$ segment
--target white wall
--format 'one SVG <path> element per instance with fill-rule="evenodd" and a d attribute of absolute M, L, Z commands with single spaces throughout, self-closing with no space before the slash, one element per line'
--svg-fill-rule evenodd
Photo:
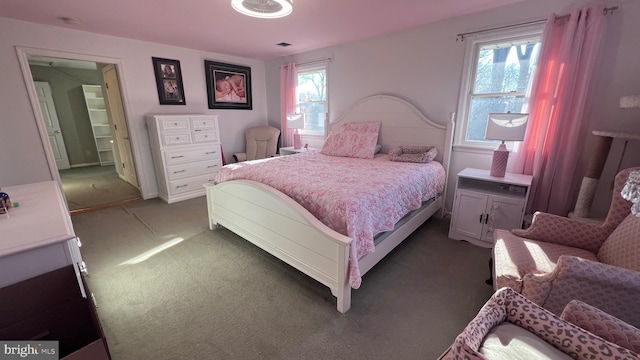
<path fill-rule="evenodd" d="M 138 171 L 144 197 L 154 196 L 157 190 L 143 115 L 151 113 L 204 113 L 221 114 L 221 135 L 226 158 L 244 148 L 243 132 L 245 128 L 266 123 L 279 127 L 280 109 L 279 65 L 291 61 L 299 62 L 333 57 L 329 70 L 330 119 L 335 119 L 355 100 L 376 93 L 397 95 L 411 102 L 435 122 L 445 123 L 457 104 L 465 43 L 455 41 L 457 33 L 546 18 L 550 12 L 566 13 L 568 9 L 588 4 L 588 0 L 529 0 L 494 10 L 449 20 L 392 34 L 267 62 L 237 57 L 101 35 L 8 19 L 0 17 L 0 61 L 3 65 L 0 106 L 0 187 L 52 179 L 48 166 L 15 50 L 15 46 L 53 50 L 72 55 L 108 57 L 121 64 L 124 99 L 131 129 Z M 603 62 L 598 75 L 597 89 L 590 120 L 590 129 L 608 129 L 640 132 L 640 110 L 623 110 L 618 108 L 618 98 L 623 95 L 640 94 L 640 25 L 640 1 L 604 1 L 608 6 L 619 5 L 620 9 L 609 17 L 609 29 Z M 204 70 L 204 59 L 215 60 L 252 67 L 253 110 L 210 110 L 207 105 Z M 187 106 L 159 105 L 151 61 L 153 56 L 181 60 Z M 454 148 L 447 198 L 447 209 L 451 208 L 456 173 L 467 166 L 489 168 L 491 160 L 491 152 L 468 152 Z M 611 194 L 610 183 L 617 168 L 622 149 L 622 142 L 615 140 L 594 204 L 594 213 L 605 214 Z M 640 142 L 631 142 L 628 147 L 621 167 L 639 165 Z M 585 141 L 584 155 L 579 160 L 581 170 L 585 167 L 595 143 L 595 136 L 589 136 Z"/>
<path fill-rule="evenodd" d="M 227 160 L 233 153 L 244 150 L 244 128 L 265 124 L 267 111 L 264 61 L 255 60 L 115 37 L 99 35 L 57 27 L 41 25 L 0 17 L 0 62 L 3 66 L 0 98 L 0 187 L 48 180 L 52 179 L 19 63 L 15 47 L 45 49 L 68 54 L 70 58 L 89 56 L 113 58 L 114 62 L 120 62 L 123 95 L 130 129 L 137 169 L 144 198 L 156 196 L 157 190 L 148 137 L 143 116 L 152 113 L 208 113 L 220 115 L 220 134 Z M 208 110 L 204 66 L 204 59 L 214 60 L 252 67 L 253 110 Z M 152 56 L 180 60 L 186 99 L 186 106 L 159 105 L 152 62 Z"/>
<path fill-rule="evenodd" d="M 549 0 L 529 0 L 489 11 L 453 19 L 375 38 L 278 59 L 267 62 L 266 70 L 269 117 L 272 125 L 276 126 L 280 111 L 279 66 L 289 62 L 301 62 L 332 57 L 328 76 L 330 121 L 334 120 L 354 101 L 373 94 L 382 93 L 399 96 L 411 102 L 433 121 L 444 124 L 457 106 L 465 47 L 465 42 L 456 42 L 456 34 L 464 32 L 547 18 L 552 11 L 562 15 L 575 7 L 585 6 L 589 1 Z M 590 118 L 590 129 L 602 128 L 640 132 L 640 110 L 622 110 L 618 108 L 618 100 L 621 95 L 640 94 L 640 25 L 640 1 L 613 1 L 604 1 L 608 6 L 619 5 L 620 9 L 608 17 L 610 27 L 604 51 L 605 57 L 599 72 L 596 96 Z M 446 208 L 451 210 L 455 185 L 455 174 L 466 167 L 489 168 L 491 163 L 491 151 L 469 151 L 454 147 L 449 178 Z M 614 145 L 595 205 L 595 210 L 606 213 L 611 193 L 608 183 L 617 165 L 618 143 Z M 595 142 L 594 135 L 586 139 L 584 155 L 579 161 L 581 170 L 577 178 L 581 178 Z M 640 165 L 637 144 L 631 144 L 623 163 L 626 166 Z"/>

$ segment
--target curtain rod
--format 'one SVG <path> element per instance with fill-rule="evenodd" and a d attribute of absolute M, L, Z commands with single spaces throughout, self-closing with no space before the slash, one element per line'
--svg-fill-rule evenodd
<path fill-rule="evenodd" d="M 464 37 L 468 35 L 481 33 L 491 31 L 504 29 L 508 28 L 517 27 L 535 24 L 539 24 L 547 22 L 547 19 L 542 19 L 526 22 L 509 25 L 474 31 L 456 34 L 456 41 L 464 41 Z M 620 7 L 614 6 L 612 7 L 608 7 L 603 9 L 603 14 L 608 15 L 609 13 L 614 14 L 612 13 Z M 567 18 L 571 15 L 567 14 L 567 15 L 558 16 L 555 20 Z"/>
<path fill-rule="evenodd" d="M 333 60 L 333 57 L 329 57 L 327 58 L 315 60 L 299 63 L 295 63 L 296 66 L 303 65 L 309 65 L 317 63 L 325 62 L 329 62 Z M 287 64 L 279 66 L 282 68 L 287 67 L 288 67 L 288 64 Z"/>

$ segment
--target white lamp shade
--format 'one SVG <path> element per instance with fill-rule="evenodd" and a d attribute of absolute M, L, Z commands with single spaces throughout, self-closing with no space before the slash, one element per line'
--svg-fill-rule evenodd
<path fill-rule="evenodd" d="M 491 140 L 514 141 L 520 141 L 524 140 L 528 119 L 528 114 L 520 113 L 491 113 L 490 112 L 486 131 L 485 138 Z"/>
<path fill-rule="evenodd" d="M 640 108 L 640 95 L 635 95 L 631 96 L 625 96 L 621 97 L 619 102 L 620 104 L 620 108 Z"/>
<path fill-rule="evenodd" d="M 305 114 L 303 113 L 294 113 L 290 114 L 287 114 L 287 128 L 290 129 L 303 129 L 304 127 Z"/>

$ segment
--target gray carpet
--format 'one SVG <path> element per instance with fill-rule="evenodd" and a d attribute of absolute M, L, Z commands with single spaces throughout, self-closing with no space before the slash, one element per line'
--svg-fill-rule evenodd
<path fill-rule="evenodd" d="M 489 250 L 466 243 L 447 239 L 448 220 L 429 220 L 365 276 L 361 288 L 352 292 L 352 309 L 345 314 L 338 313 L 330 290 L 225 229 L 209 231 L 205 199 L 202 197 L 168 205 L 156 199 L 72 216 L 74 226 L 83 243 L 82 253 L 91 274 L 88 283 L 97 298 L 99 312 L 113 360 L 136 359 L 435 359 L 442 353 L 492 294 L 492 288 L 483 282 L 488 276 Z"/>
<path fill-rule="evenodd" d="M 114 166 L 91 166 L 89 167 L 81 167 L 64 170 L 59 171 L 66 200 L 71 211 L 83 209 L 89 209 L 133 199 L 140 198 L 140 191 L 135 187 L 120 178 L 117 173 Z"/>

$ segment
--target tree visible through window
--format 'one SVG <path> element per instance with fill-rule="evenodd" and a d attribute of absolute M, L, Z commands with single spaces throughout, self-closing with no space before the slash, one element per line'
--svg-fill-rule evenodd
<path fill-rule="evenodd" d="M 315 132 L 324 132 L 325 115 L 327 111 L 326 106 L 327 101 L 326 98 L 326 69 L 325 65 L 317 66 L 311 67 L 300 67 L 297 74 L 298 84 L 296 90 L 296 95 L 298 111 L 305 114 L 305 130 Z"/>
<path fill-rule="evenodd" d="M 464 84 L 461 113 L 458 118 L 462 123 L 461 129 L 465 132 L 458 143 L 470 145 L 491 142 L 484 138 L 487 124 L 488 114 L 492 112 L 527 112 L 528 108 L 527 90 L 529 90 L 540 48 L 540 35 L 536 34 L 525 37 L 514 38 L 513 33 L 510 38 L 495 39 L 488 41 L 477 40 L 468 50 L 472 50 L 474 55 L 467 63 L 472 68 L 466 72 L 469 77 Z"/>

